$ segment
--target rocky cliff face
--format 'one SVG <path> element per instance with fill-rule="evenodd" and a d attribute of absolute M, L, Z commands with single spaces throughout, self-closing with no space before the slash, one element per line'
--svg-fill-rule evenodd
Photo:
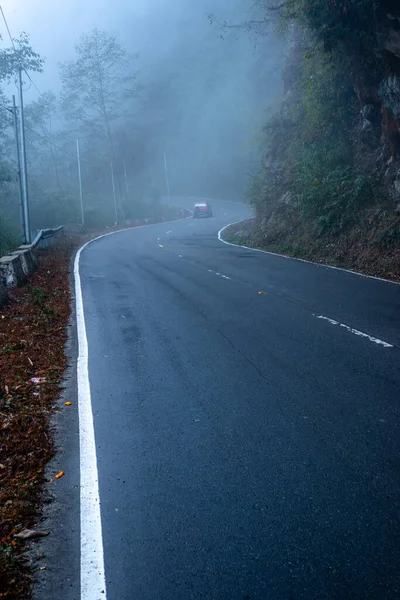
<path fill-rule="evenodd" d="M 395 10 L 393 6 L 387 6 L 388 10 L 382 13 L 381 21 L 377 23 L 376 33 L 378 45 L 381 51 L 382 61 L 382 73 L 370 88 L 356 87 L 356 92 L 361 104 L 360 115 L 360 132 L 362 140 L 369 139 L 370 145 L 373 149 L 374 134 L 380 133 L 377 146 L 376 164 L 383 176 L 383 182 L 390 196 L 395 203 L 395 209 L 400 213 L 400 7 Z"/>
<path fill-rule="evenodd" d="M 249 191 L 249 199 L 255 208 L 257 217 L 252 241 L 257 245 L 274 250 L 388 277 L 400 279 L 400 0 L 371 1 L 336 0 L 332 3 L 320 2 L 321 15 L 318 9 L 309 14 L 311 4 L 298 3 L 298 11 L 292 31 L 290 56 L 283 74 L 284 94 L 280 112 L 272 117 L 265 127 L 266 139 L 263 161 Z"/>

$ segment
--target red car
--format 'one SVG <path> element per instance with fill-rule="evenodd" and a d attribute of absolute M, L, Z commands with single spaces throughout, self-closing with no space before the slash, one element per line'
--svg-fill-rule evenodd
<path fill-rule="evenodd" d="M 193 214 L 193 218 L 206 217 L 212 217 L 213 215 L 211 207 L 207 202 L 199 202 L 194 205 Z"/>

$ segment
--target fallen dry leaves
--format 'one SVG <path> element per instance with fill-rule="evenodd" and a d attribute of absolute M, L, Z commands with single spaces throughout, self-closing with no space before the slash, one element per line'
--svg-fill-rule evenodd
<path fill-rule="evenodd" d="M 0 549 L 0 598 L 10 600 L 18 598 L 26 600 L 30 594 L 30 569 L 24 560 L 25 540 L 44 534 L 34 530 L 40 507 L 45 465 L 54 453 L 53 441 L 49 426 L 51 416 L 58 393 L 58 386 L 66 365 L 64 350 L 67 335 L 66 328 L 70 314 L 70 301 L 69 276 L 70 258 L 78 240 L 64 238 L 60 243 L 49 251 L 41 253 L 40 266 L 27 285 L 13 291 L 9 305 L 0 310 Z"/>
<path fill-rule="evenodd" d="M 70 262 L 74 249 L 105 231 L 92 231 L 87 233 L 64 237 L 59 243 L 40 255 L 39 267 L 27 285 L 13 291 L 10 295 L 10 303 L 0 311 L 0 587 L 0 600 L 26 600 L 31 597 L 32 568 L 26 560 L 25 543 L 38 535 L 21 536 L 24 531 L 32 531 L 39 516 L 45 479 L 44 470 L 47 463 L 54 453 L 54 445 L 50 427 L 51 414 L 60 412 L 55 406 L 59 391 L 59 384 L 66 366 L 65 347 L 70 310 L 70 286 L 69 282 Z M 65 475 L 62 471 L 49 480 L 53 482 Z M 149 219 L 147 224 L 157 223 L 165 219 Z M 174 216 L 169 219 L 180 218 L 179 212 Z M 120 227 L 108 230 L 124 229 Z"/>

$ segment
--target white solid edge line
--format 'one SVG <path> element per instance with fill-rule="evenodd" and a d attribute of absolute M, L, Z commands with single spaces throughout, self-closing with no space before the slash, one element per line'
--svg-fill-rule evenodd
<path fill-rule="evenodd" d="M 81 253 L 90 244 L 102 238 L 122 232 L 165 224 L 161 222 L 156 224 L 137 226 L 110 232 L 101 235 L 88 241 L 77 251 L 74 262 L 75 299 L 78 343 L 77 376 L 79 427 L 80 466 L 80 600 L 107 600 L 106 588 L 104 558 L 98 476 L 97 458 L 88 364 L 88 348 L 79 265 Z"/>
<path fill-rule="evenodd" d="M 250 220 L 248 219 L 241 219 L 241 220 L 233 222 L 224 226 L 218 233 L 218 240 L 227 245 L 235 247 L 240 247 L 249 250 L 283 258 L 289 260 L 301 262 L 314 265 L 320 267 L 341 271 L 364 278 L 375 280 L 396 285 L 400 285 L 400 282 L 393 281 L 383 278 L 369 275 L 347 269 L 334 266 L 323 263 L 318 263 L 304 259 L 289 256 L 257 248 L 250 247 L 240 244 L 232 243 L 227 241 L 222 238 L 222 232 L 229 227 Z"/>
<path fill-rule="evenodd" d="M 74 266 L 77 331 L 79 351 L 77 365 L 80 461 L 80 596 L 81 600 L 106 600 L 106 591 L 104 559 L 98 477 L 97 459 L 88 367 L 88 349 L 79 266 L 79 260 L 82 251 L 92 240 L 79 249 L 76 255 Z"/>
<path fill-rule="evenodd" d="M 315 315 L 317 319 L 325 320 L 329 322 L 330 324 L 341 327 L 354 334 L 358 336 L 366 338 L 370 341 L 383 346 L 386 348 L 392 348 L 395 346 L 384 341 L 369 335 L 340 322 L 325 316 L 321 315 Z"/>

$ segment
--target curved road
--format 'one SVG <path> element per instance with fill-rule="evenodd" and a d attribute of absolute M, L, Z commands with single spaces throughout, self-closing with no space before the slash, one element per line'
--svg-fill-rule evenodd
<path fill-rule="evenodd" d="M 246 206 L 214 201 L 214 219 L 189 219 L 118 233 L 93 242 L 81 253 L 80 270 L 89 354 L 89 373 L 96 441 L 107 600 L 210 600 L 367 599 L 400 598 L 399 555 L 399 403 L 400 286 L 340 271 L 223 244 L 216 237 L 222 226 L 247 216 Z"/>

